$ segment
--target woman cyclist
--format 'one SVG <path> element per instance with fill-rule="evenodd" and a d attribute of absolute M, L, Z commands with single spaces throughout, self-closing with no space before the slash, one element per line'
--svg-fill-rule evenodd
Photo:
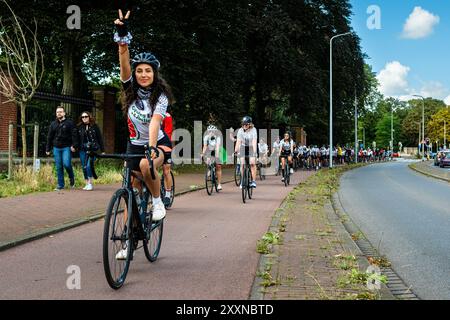
<path fill-rule="evenodd" d="M 163 164 L 165 148 L 171 148 L 170 138 L 161 130 L 161 123 L 165 116 L 168 105 L 172 105 L 174 101 L 170 88 L 159 73 L 160 63 L 153 54 L 146 52 L 136 55 L 131 61 L 128 46 L 132 38 L 126 27 L 130 11 L 123 18 L 121 10 L 119 10 L 119 19 L 114 20 L 117 30 L 113 38 L 118 44 L 120 68 L 120 76 L 122 83 L 122 110 L 127 118 L 129 133 L 129 141 L 127 145 L 127 153 L 134 154 L 144 154 L 146 144 L 149 148 L 151 159 L 153 158 L 155 179 L 152 180 L 148 161 L 143 155 L 142 159 L 135 159 L 128 161 L 127 165 L 133 170 L 134 174 L 141 174 L 153 197 L 153 219 L 157 221 L 163 219 L 166 213 L 160 194 L 160 181 L 157 170 Z M 139 182 L 134 179 L 133 186 L 139 189 Z"/>
<path fill-rule="evenodd" d="M 280 150 L 279 157 L 281 157 L 282 173 L 282 179 L 281 179 L 284 183 L 285 177 L 284 179 L 286 164 L 286 158 L 287 158 L 290 165 L 291 165 L 290 174 L 293 174 L 292 163 L 292 157 L 293 153 L 294 143 L 290 136 L 290 133 L 286 132 L 284 135 L 284 139 L 280 141 Z"/>
<path fill-rule="evenodd" d="M 252 118 L 248 116 L 244 116 L 242 120 L 242 127 L 238 130 L 237 137 L 237 142 L 235 148 L 235 153 L 239 153 L 241 158 L 240 163 L 243 164 L 245 163 L 245 156 L 248 156 L 251 170 L 252 180 L 250 184 L 251 188 L 256 188 L 256 163 L 257 141 L 257 131 L 252 122 Z M 239 187 L 242 188 L 242 183 Z"/>
<path fill-rule="evenodd" d="M 218 184 L 217 189 L 218 191 L 222 190 L 221 182 L 222 180 L 222 165 L 226 160 L 226 154 L 224 151 L 221 135 L 217 127 L 213 125 L 209 125 L 207 128 L 207 131 L 203 139 L 203 147 L 201 155 L 203 157 L 205 156 L 205 152 L 208 151 L 207 157 L 216 157 L 216 166 L 217 180 Z"/>

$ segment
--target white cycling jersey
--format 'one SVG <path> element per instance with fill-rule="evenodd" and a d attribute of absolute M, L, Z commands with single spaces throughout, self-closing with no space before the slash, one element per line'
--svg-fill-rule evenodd
<path fill-rule="evenodd" d="M 152 111 L 148 100 L 138 98 L 132 102 L 128 109 L 127 116 L 127 120 L 129 132 L 129 136 L 131 144 L 141 146 L 149 144 L 149 126 L 152 115 Z M 161 94 L 154 109 L 154 114 L 159 114 L 164 120 L 168 105 L 168 99 L 165 94 Z M 126 89 L 132 85 L 132 77 L 122 83 L 124 89 Z M 157 140 L 160 140 L 165 136 L 161 128 L 159 129 Z"/>

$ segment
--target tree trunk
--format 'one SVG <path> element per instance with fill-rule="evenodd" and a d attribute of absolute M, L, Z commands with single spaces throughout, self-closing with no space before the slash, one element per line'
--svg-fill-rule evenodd
<path fill-rule="evenodd" d="M 79 32 L 73 37 L 64 41 L 63 66 L 63 83 L 62 94 L 65 95 L 70 95 L 70 96 L 79 94 L 79 85 L 77 77 L 77 71 L 80 72 L 80 57 L 78 53 L 79 49 L 77 49 L 76 45 L 78 42 L 79 36 Z M 69 103 L 62 103 L 62 105 L 65 109 L 66 114 L 73 116 L 71 117 L 77 116 L 72 114 L 74 111 L 73 105 Z"/>
<path fill-rule="evenodd" d="M 20 102 L 21 122 L 22 145 L 22 165 L 25 169 L 26 165 L 27 157 L 27 148 L 26 129 L 26 117 L 25 113 L 26 109 L 26 105 L 24 102 Z"/>

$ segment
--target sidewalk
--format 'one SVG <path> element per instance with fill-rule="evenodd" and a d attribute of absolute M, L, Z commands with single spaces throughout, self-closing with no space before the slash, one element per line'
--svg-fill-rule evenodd
<path fill-rule="evenodd" d="M 330 198 L 330 188 L 334 177 L 330 178 L 319 172 L 294 189 L 274 215 L 269 232 L 279 238 L 278 242 L 267 245 L 267 251 L 262 253 L 250 298 L 257 300 L 328 300 L 395 299 L 386 286 L 382 285 L 378 292 L 368 290 L 366 282 L 362 280 L 369 265 L 368 259 L 355 243 L 357 235 L 350 235 L 344 224 L 347 218 L 341 217 Z M 259 242 L 258 249 L 264 248 L 263 243 Z"/>
<path fill-rule="evenodd" d="M 433 161 L 435 160 L 428 160 L 430 161 L 417 162 L 409 165 L 410 168 L 418 172 L 431 177 L 449 182 L 450 182 L 450 169 L 448 168 L 439 168 L 438 166 L 434 166 Z"/>
<path fill-rule="evenodd" d="M 59 192 L 46 192 L 0 199 L 0 243 L 0 251 L 29 241 L 47 236 L 103 217 L 107 206 L 114 191 L 120 187 L 121 183 L 109 185 L 94 185 L 94 190 L 89 192 L 81 190 L 81 187 L 73 190 L 66 189 Z M 175 175 L 175 190 L 177 195 L 204 188 L 204 172 L 199 173 Z M 223 169 L 223 182 L 234 181 L 233 169 Z M 176 197 L 173 205 L 176 207 Z"/>

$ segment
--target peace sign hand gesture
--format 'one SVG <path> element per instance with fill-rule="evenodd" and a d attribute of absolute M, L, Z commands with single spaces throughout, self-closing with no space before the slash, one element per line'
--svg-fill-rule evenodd
<path fill-rule="evenodd" d="M 119 14 L 119 18 L 114 21 L 119 37 L 125 37 L 128 33 L 127 27 L 128 23 L 128 21 L 127 21 L 130 15 L 131 11 L 129 9 L 127 12 L 125 16 L 126 17 L 124 17 L 121 9 L 118 10 Z"/>

